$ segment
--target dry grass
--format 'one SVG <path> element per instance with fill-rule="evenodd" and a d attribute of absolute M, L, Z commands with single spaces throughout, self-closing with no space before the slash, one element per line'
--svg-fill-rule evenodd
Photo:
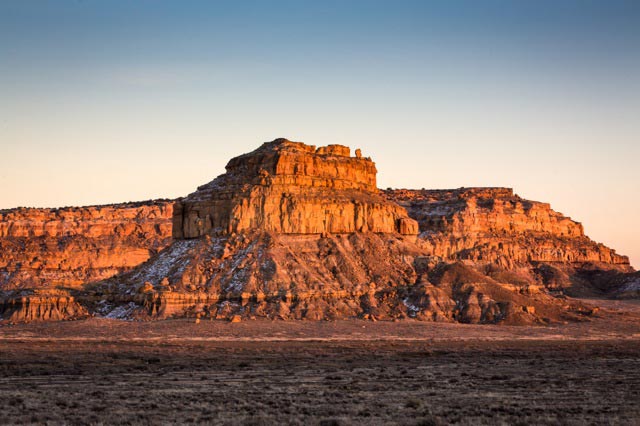
<path fill-rule="evenodd" d="M 0 423 L 95 424 L 154 424 L 158 423 L 273 424 L 469 424 L 637 424 L 640 413 L 640 341 L 619 341 L 451 341 L 429 342 L 371 341 L 310 342 L 172 341 L 25 341 L 0 341 Z"/>

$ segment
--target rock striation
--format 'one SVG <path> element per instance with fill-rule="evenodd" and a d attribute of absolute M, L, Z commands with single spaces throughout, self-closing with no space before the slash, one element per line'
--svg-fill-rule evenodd
<path fill-rule="evenodd" d="M 256 151 L 231 159 L 226 167 L 227 172 L 175 204 L 173 228 L 175 238 L 194 238 L 217 232 L 234 233 L 255 229 L 285 234 L 334 234 L 362 232 L 417 234 L 417 223 L 408 217 L 406 210 L 380 195 L 376 185 L 376 167 L 371 159 L 362 157 L 360 153 L 352 158 L 349 147 L 333 145 L 318 148 L 300 142 L 277 139 L 262 145 Z"/>
<path fill-rule="evenodd" d="M 0 211 L 0 289 L 7 290 L 23 288 L 62 287 L 78 287 L 86 283 L 103 279 L 128 270 L 142 263 L 167 246 L 171 240 L 171 219 L 174 205 L 171 201 L 151 201 L 116 205 L 49 209 L 21 208 Z"/>
<path fill-rule="evenodd" d="M 410 216 L 418 221 L 424 246 L 430 254 L 446 261 L 470 260 L 475 263 L 494 264 L 508 268 L 541 263 L 580 265 L 586 263 L 596 264 L 604 268 L 616 268 L 622 271 L 631 271 L 628 257 L 617 254 L 614 250 L 593 241 L 586 236 L 581 224 L 551 209 L 549 204 L 526 200 L 514 194 L 511 188 L 462 188 L 454 190 L 386 190 L 387 197 L 407 209 Z"/>
<path fill-rule="evenodd" d="M 277 234 L 260 231 L 230 235 L 207 236 L 174 242 L 170 247 L 137 269 L 87 288 L 102 302 L 96 308 L 102 315 L 120 318 L 153 318 L 190 317 L 200 319 L 264 318 L 290 320 L 329 320 L 347 318 L 382 320 L 413 318 L 425 321 L 479 323 L 526 324 L 544 324 L 555 321 L 580 320 L 592 313 L 591 309 L 578 303 L 556 298 L 544 291 L 544 287 L 527 282 L 515 282 L 481 273 L 471 265 L 458 262 L 442 263 L 427 268 L 422 262 L 425 252 L 414 239 L 398 234 L 354 233 L 324 236 L 292 234 Z"/>
<path fill-rule="evenodd" d="M 0 318 L 12 323 L 19 322 L 27 322 L 37 320 L 54 321 L 87 318 L 89 314 L 85 307 L 78 303 L 72 295 L 65 291 L 61 290 L 39 289 L 33 289 L 24 291 L 13 291 L 6 293 L 0 297 Z"/>
<path fill-rule="evenodd" d="M 626 257 L 586 237 L 582 225 L 552 210 L 548 204 L 522 199 L 507 188 L 462 188 L 454 190 L 378 190 L 374 162 L 342 145 L 316 147 L 279 138 L 228 162 L 225 173 L 184 198 L 107 206 L 55 209 L 17 209 L 0 211 L 0 319 L 7 321 L 80 318 L 87 315 L 132 319 L 184 317 L 238 321 L 257 318 L 319 320 L 349 318 L 384 320 L 411 318 L 426 321 L 504 324 L 548 324 L 557 321 L 584 321 L 598 316 L 597 309 L 565 296 L 637 296 L 638 280 Z"/>

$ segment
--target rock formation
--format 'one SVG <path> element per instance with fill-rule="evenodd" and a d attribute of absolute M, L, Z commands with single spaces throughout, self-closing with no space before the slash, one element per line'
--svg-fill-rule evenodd
<path fill-rule="evenodd" d="M 525 283 L 508 283 L 481 273 L 471 266 L 460 263 L 441 263 L 431 268 L 423 267 L 424 252 L 412 239 L 398 234 L 355 233 L 329 236 L 278 234 L 254 231 L 232 235 L 209 236 L 179 241 L 139 268 L 96 285 L 87 290 L 102 295 L 101 306 L 95 307 L 104 315 L 126 318 L 187 316 L 222 319 L 229 319 L 237 315 L 243 318 L 302 319 L 320 320 L 325 319 L 358 318 L 381 320 L 412 318 L 430 321 L 519 324 L 544 323 L 554 320 L 580 319 L 591 312 L 590 308 L 550 296 L 543 287 Z"/>
<path fill-rule="evenodd" d="M 172 201 L 152 201 L 117 205 L 50 209 L 34 209 L 22 208 L 0 211 L 0 289 L 7 290 L 20 288 L 65 287 L 78 287 L 88 282 L 104 279 L 137 266 L 168 245 L 171 240 L 171 219 L 173 208 Z"/>
<path fill-rule="evenodd" d="M 165 318 L 177 316 L 237 320 L 253 318 L 310 319 L 364 318 L 369 320 L 412 318 L 428 321 L 453 321 L 477 323 L 544 324 L 555 321 L 584 320 L 598 314 L 594 309 L 564 296 L 637 292 L 637 278 L 627 258 L 585 236 L 582 225 L 552 210 L 548 204 L 524 200 L 505 188 L 463 188 L 455 190 L 377 190 L 375 164 L 357 149 L 353 158 L 348 147 L 333 145 L 319 148 L 279 138 L 230 161 L 224 174 L 180 200 L 73 209 L 21 209 L 3 212 L 0 222 L 0 289 L 5 290 L 0 316 L 6 320 L 77 318 L 88 313 L 115 318 Z M 52 293 L 24 289 L 62 286 L 76 288 Z"/>
<path fill-rule="evenodd" d="M 78 319 L 84 318 L 90 315 L 84 306 L 77 302 L 73 296 L 66 291 L 62 290 L 40 289 L 29 289 L 31 290 L 14 291 L 6 292 L 4 296 L 0 301 L 0 318 L 10 322 L 27 322 L 35 320 L 44 320 L 48 321 Z"/>
<path fill-rule="evenodd" d="M 552 210 L 549 204 L 525 200 L 514 194 L 511 188 L 461 188 L 454 190 L 387 190 L 386 195 L 393 201 L 406 208 L 410 216 L 419 222 L 422 240 L 430 254 L 444 260 L 471 260 L 477 263 L 492 263 L 508 268 L 533 263 L 563 263 L 571 265 L 580 265 L 588 262 L 607 268 L 618 268 L 626 271 L 630 270 L 628 257 L 619 255 L 613 250 L 586 238 L 581 224 Z"/>
<path fill-rule="evenodd" d="M 232 159 L 226 166 L 227 172 L 176 203 L 174 210 L 174 237 L 179 238 L 194 238 L 214 232 L 232 233 L 258 229 L 284 234 L 333 234 L 359 232 L 401 232 L 408 235 L 417 234 L 417 224 L 409 218 L 405 210 L 380 195 L 376 185 L 376 166 L 369 158 L 351 157 L 349 147 L 334 145 L 319 148 L 283 139 L 277 139 L 263 145 L 255 151 Z"/>

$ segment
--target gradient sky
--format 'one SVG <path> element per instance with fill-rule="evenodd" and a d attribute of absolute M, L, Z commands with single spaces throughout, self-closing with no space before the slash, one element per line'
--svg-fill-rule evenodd
<path fill-rule="evenodd" d="M 99 204 L 185 195 L 222 173 L 227 160 L 278 136 L 322 146 L 333 142 L 360 148 L 377 162 L 379 187 L 446 188 L 465 186 L 509 186 L 525 198 L 550 202 L 553 208 L 583 223 L 588 235 L 630 256 L 633 264 L 640 268 L 640 167 L 640 1 L 518 1 L 354 1 L 48 1 L 0 0 L 0 208 Z"/>

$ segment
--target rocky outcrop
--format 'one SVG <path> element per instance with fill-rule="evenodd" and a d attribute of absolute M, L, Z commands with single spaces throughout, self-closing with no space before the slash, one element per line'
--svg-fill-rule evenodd
<path fill-rule="evenodd" d="M 0 299 L 0 320 L 4 320 L 10 322 L 27 322 L 37 320 L 53 321 L 58 320 L 81 319 L 89 316 L 88 311 L 76 301 L 74 297 L 67 292 L 59 290 L 46 290 L 36 289 L 36 290 L 12 292 L 5 293 Z"/>
<path fill-rule="evenodd" d="M 550 280 L 544 278 L 542 262 L 569 263 L 562 250 L 586 260 L 600 249 L 604 254 L 595 260 L 613 267 L 628 268 L 628 261 L 585 237 L 581 225 L 551 210 L 548 205 L 519 199 L 510 189 L 465 189 L 449 191 L 388 191 L 383 197 L 375 187 L 375 169 L 371 160 L 350 156 L 349 148 L 333 146 L 318 148 L 279 139 L 229 162 L 226 173 L 179 202 L 174 210 L 174 233 L 176 240 L 171 247 L 133 271 L 98 284 L 91 290 L 104 295 L 128 296 L 129 310 L 123 311 L 117 302 L 106 315 L 166 317 L 187 315 L 202 318 L 237 318 L 326 319 L 352 317 L 372 319 L 414 318 L 431 321 L 526 324 L 581 318 L 591 310 L 549 295 Z M 555 248 L 546 254 L 545 243 Z"/>
<path fill-rule="evenodd" d="M 410 216 L 419 222 L 423 245 L 429 254 L 445 261 L 471 260 L 478 264 L 492 264 L 511 269 L 530 264 L 545 263 L 576 265 L 591 263 L 607 269 L 613 268 L 623 271 L 631 271 L 628 257 L 619 255 L 613 250 L 595 242 L 585 236 L 582 225 L 552 210 L 549 204 L 522 199 L 509 188 L 461 188 L 456 190 L 386 190 L 387 197 L 407 209 Z"/>
<path fill-rule="evenodd" d="M 20 208 L 0 211 L 0 291 L 20 288 L 65 287 L 78 287 L 88 282 L 103 279 L 128 270 L 142 263 L 169 244 L 171 240 L 172 201 L 150 201 L 116 205 L 51 209 Z"/>
<path fill-rule="evenodd" d="M 377 190 L 375 164 L 357 149 L 353 157 L 348 147 L 333 145 L 318 148 L 280 138 L 228 162 L 227 172 L 183 199 L 97 207 L 54 209 L 17 209 L 0 212 L 0 316 L 8 321 L 81 317 L 87 313 L 126 319 L 184 317 L 238 320 L 257 318 L 318 320 L 348 318 L 383 320 L 410 318 L 426 321 L 454 321 L 468 323 L 539 324 L 592 318 L 598 311 L 564 296 L 614 294 L 632 298 L 638 291 L 637 280 L 627 258 L 585 236 L 582 225 L 552 210 L 549 205 L 522 199 L 506 188 L 463 188 L 455 190 Z M 24 288 L 73 287 L 73 296 L 66 290 L 31 291 Z"/>
<path fill-rule="evenodd" d="M 372 161 L 359 155 L 351 157 L 349 147 L 334 145 L 319 148 L 283 139 L 277 139 L 263 145 L 255 151 L 232 159 L 227 165 L 227 172 L 206 185 L 199 187 L 196 192 L 177 202 L 174 211 L 174 237 L 179 238 L 194 238 L 218 232 L 234 233 L 256 229 L 285 234 L 334 234 L 360 232 L 394 233 L 417 234 L 417 228 L 404 209 L 380 195 L 376 185 L 376 168 Z"/>

